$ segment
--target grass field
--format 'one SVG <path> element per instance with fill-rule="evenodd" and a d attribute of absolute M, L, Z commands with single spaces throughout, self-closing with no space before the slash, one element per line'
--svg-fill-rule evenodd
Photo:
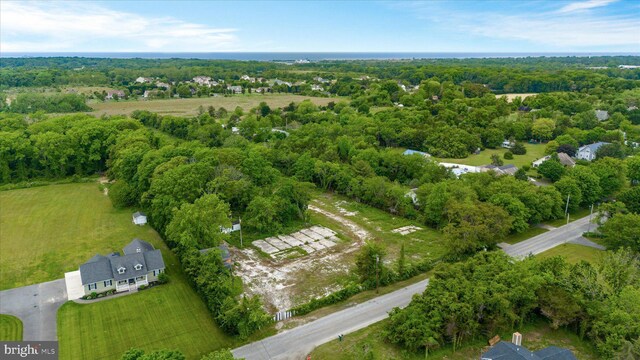
<path fill-rule="evenodd" d="M 150 350 L 178 348 L 191 358 L 197 359 L 204 354 L 222 347 L 229 347 L 236 344 L 216 326 L 204 304 L 188 283 L 174 254 L 169 251 L 156 232 L 148 226 L 141 227 L 131 224 L 132 209 L 114 210 L 109 199 L 100 191 L 97 183 L 73 183 L 0 192 L 1 211 L 0 216 L 0 261 L 2 273 L 2 288 L 10 288 L 64 277 L 64 272 L 78 269 L 79 265 L 98 253 L 106 254 L 113 251 L 118 251 L 135 237 L 147 240 L 162 251 L 171 283 L 134 294 L 90 304 L 65 303 L 58 313 L 58 332 L 61 359 L 115 359 L 132 346 Z M 1 316 L 1 336 L 22 331 L 22 323 L 10 324 L 10 317 Z"/>
<path fill-rule="evenodd" d="M 38 283 L 63 278 L 64 272 L 77 270 L 80 265 L 97 253 L 105 254 L 120 250 L 135 237 L 151 242 L 156 247 L 165 246 L 157 234 L 150 226 L 139 227 L 131 224 L 131 209 L 117 210 L 113 208 L 108 197 L 98 190 L 98 183 L 75 183 L 14 190 L 0 192 L 0 254 L 0 290 Z"/>
<path fill-rule="evenodd" d="M 582 245 L 565 243 L 537 255 L 538 258 L 547 258 L 555 256 L 563 256 L 570 263 L 574 264 L 583 260 L 592 263 L 596 263 L 604 253 L 604 251 Z"/>
<path fill-rule="evenodd" d="M 315 349 L 311 354 L 313 360 L 384 359 L 411 360 L 433 359 L 462 360 L 479 359 L 481 354 L 488 349 L 487 339 L 480 339 L 467 343 L 460 349 L 454 353 L 450 345 L 446 347 L 431 351 L 426 358 L 424 352 L 413 352 L 388 343 L 384 336 L 385 325 L 389 320 L 385 320 L 353 333 L 345 335 L 343 341 L 334 340 Z M 552 330 L 544 319 L 539 319 L 514 331 L 522 332 L 523 336 L 522 345 L 534 351 L 553 345 L 570 349 L 578 359 L 585 360 L 599 359 L 592 345 L 580 339 L 578 335 L 564 329 Z M 511 338 L 511 331 L 499 332 L 500 337 L 508 342 Z"/>
<path fill-rule="evenodd" d="M 307 99 L 318 105 L 326 105 L 330 102 L 337 102 L 345 99 L 334 97 L 327 98 L 321 97 L 315 97 L 286 94 L 268 94 L 264 95 L 254 94 L 248 95 L 237 95 L 225 97 L 186 98 L 184 99 L 164 99 L 144 101 L 139 100 L 96 102 L 91 102 L 87 104 L 95 110 L 90 113 L 99 116 L 104 114 L 109 115 L 128 115 L 136 110 L 146 110 L 165 115 L 171 115 L 190 116 L 197 115 L 199 106 L 206 108 L 213 105 L 215 108 L 224 107 L 229 111 L 233 111 L 238 106 L 246 111 L 257 106 L 261 102 L 266 102 L 271 108 L 280 108 L 285 107 L 292 102 L 299 103 Z"/>
<path fill-rule="evenodd" d="M 58 333 L 60 344 L 60 359 L 117 359 L 127 350 L 132 347 L 140 348 L 149 351 L 163 349 L 177 349 L 183 352 L 188 359 L 197 359 L 210 352 L 221 348 L 234 347 L 234 339 L 227 336 L 215 325 L 209 312 L 199 297 L 188 283 L 175 256 L 172 252 L 164 251 L 163 255 L 170 281 L 168 284 L 155 287 L 130 295 L 89 304 L 80 304 L 69 302 L 62 306 L 58 313 Z"/>
<path fill-rule="evenodd" d="M 525 144 L 527 151 L 526 155 L 514 155 L 513 160 L 508 160 L 504 159 L 504 153 L 509 150 L 504 148 L 494 149 L 486 149 L 480 152 L 480 154 L 473 154 L 463 159 L 454 159 L 450 158 L 438 159 L 438 161 L 476 166 L 491 164 L 491 156 L 494 154 L 498 154 L 503 161 L 505 165 L 509 164 L 513 164 L 520 168 L 524 165 L 531 165 L 532 162 L 544 156 L 546 144 L 529 144 Z"/>
<path fill-rule="evenodd" d="M 23 325 L 21 321 L 16 317 L 10 315 L 0 314 L 0 341 L 22 341 L 23 333 Z"/>
<path fill-rule="evenodd" d="M 443 256 L 446 251 L 441 233 L 424 225 L 417 221 L 389 214 L 389 213 L 355 201 L 341 195 L 326 193 L 317 193 L 313 205 L 318 206 L 333 213 L 338 214 L 354 222 L 370 233 L 373 240 L 384 244 L 388 253 L 388 261 L 395 261 L 399 254 L 401 246 L 404 242 L 406 257 L 409 263 L 428 258 L 437 259 Z M 392 232 L 392 230 L 409 225 L 417 226 L 422 229 L 407 235 Z"/>

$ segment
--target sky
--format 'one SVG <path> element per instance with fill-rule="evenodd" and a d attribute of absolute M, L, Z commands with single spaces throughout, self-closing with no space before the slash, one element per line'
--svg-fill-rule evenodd
<path fill-rule="evenodd" d="M 0 0 L 0 52 L 331 52 L 590 52 L 640 52 L 640 0 L 584 0 L 562 1 L 526 0 L 476 1 L 458 0 L 406 1 L 118 1 L 24 1 Z"/>

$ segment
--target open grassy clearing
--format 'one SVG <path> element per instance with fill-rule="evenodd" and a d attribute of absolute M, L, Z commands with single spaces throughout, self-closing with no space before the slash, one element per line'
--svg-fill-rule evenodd
<path fill-rule="evenodd" d="M 131 221 L 132 209 L 117 210 L 113 208 L 109 199 L 100 191 L 97 183 L 72 183 L 6 191 L 0 192 L 0 203 L 2 207 L 0 214 L 0 253 L 12 256 L 0 256 L 0 290 L 48 281 L 64 277 L 64 272 L 77 270 L 79 266 L 97 253 L 106 254 L 120 250 L 135 237 L 148 241 L 158 248 L 163 248 L 164 244 L 156 232 L 149 226 L 134 226 Z"/>
<path fill-rule="evenodd" d="M 23 335 L 23 325 L 20 319 L 16 317 L 10 315 L 0 314 L 0 341 L 22 341 Z"/>
<path fill-rule="evenodd" d="M 574 264 L 583 260 L 592 263 L 596 263 L 605 252 L 595 248 L 577 244 L 565 243 L 537 255 L 536 256 L 542 259 L 557 256 L 562 256 L 570 263 Z"/>
<path fill-rule="evenodd" d="M 205 306 L 186 281 L 176 258 L 167 248 L 155 231 L 148 226 L 138 227 L 131 223 L 132 209 L 114 210 L 110 201 L 99 189 L 97 183 L 72 183 L 0 192 L 1 211 L 0 216 L 0 253 L 13 256 L 0 256 L 3 289 L 62 278 L 65 271 L 75 270 L 84 262 L 97 253 L 119 251 L 136 236 L 150 242 L 162 251 L 171 281 L 168 285 L 157 287 L 131 295 L 83 305 L 70 302 L 64 305 L 58 313 L 58 334 L 62 359 L 116 359 L 130 347 L 135 346 L 150 350 L 166 348 L 178 348 L 193 358 L 222 347 L 232 346 L 233 342 L 218 329 Z M 22 337 L 22 323 L 13 317 L 2 315 L 0 319 L 1 340 L 10 340 L 18 334 Z"/>
<path fill-rule="evenodd" d="M 539 235 L 548 231 L 549 230 L 540 227 L 530 226 L 528 229 L 521 233 L 511 234 L 505 238 L 504 242 L 512 245 L 528 239 L 535 236 Z"/>
<path fill-rule="evenodd" d="M 317 105 L 326 105 L 330 102 L 337 102 L 345 99 L 344 98 L 332 97 L 316 97 L 287 94 L 268 94 L 264 95 L 254 94 L 242 95 L 196 98 L 169 99 L 147 100 L 149 101 L 139 100 L 96 102 L 90 102 L 87 104 L 95 110 L 89 113 L 98 116 L 105 115 L 128 115 L 137 110 L 146 110 L 164 115 L 192 116 L 197 115 L 200 105 L 206 109 L 210 106 L 217 108 L 223 107 L 229 111 L 233 111 L 238 105 L 245 111 L 255 107 L 261 102 L 266 102 L 271 108 L 280 108 L 285 107 L 292 102 L 299 103 L 305 100 L 310 100 Z"/>
<path fill-rule="evenodd" d="M 404 242 L 407 259 L 409 263 L 425 259 L 437 259 L 443 256 L 446 251 L 441 233 L 415 220 L 411 220 L 398 216 L 394 216 L 386 212 L 361 203 L 356 202 L 338 194 L 319 193 L 311 204 L 329 211 L 341 215 L 357 224 L 370 233 L 372 240 L 382 242 L 386 247 L 388 254 L 387 262 L 395 262 L 399 254 L 401 246 Z M 403 235 L 391 231 L 399 228 L 413 225 L 422 229 L 407 235 Z"/>
<path fill-rule="evenodd" d="M 385 324 L 389 321 L 385 320 L 353 333 L 345 335 L 343 341 L 334 340 L 318 347 L 312 353 L 312 359 L 319 360 L 378 359 L 419 360 L 426 358 L 424 351 L 412 352 L 386 342 L 384 335 Z M 552 329 L 544 319 L 539 319 L 514 330 L 523 333 L 522 345 L 533 351 L 539 350 L 553 345 L 570 349 L 580 360 L 590 360 L 599 358 L 591 344 L 582 340 L 575 333 L 561 328 L 556 330 Z M 427 359 L 439 359 L 458 360 L 479 359 L 482 352 L 488 350 L 487 339 L 478 339 L 465 345 L 454 353 L 451 346 L 431 351 Z M 498 333 L 503 340 L 510 341 L 512 330 Z"/>
<path fill-rule="evenodd" d="M 494 154 L 498 154 L 503 161 L 505 165 L 509 164 L 513 164 L 520 168 L 525 165 L 531 165 L 532 162 L 544 156 L 546 144 L 532 144 L 526 143 L 525 146 L 528 152 L 524 155 L 514 155 L 513 160 L 508 160 L 504 159 L 504 153 L 509 150 L 504 148 L 494 149 L 486 149 L 480 152 L 480 154 L 473 154 L 463 159 L 456 159 L 450 158 L 438 159 L 438 161 L 476 166 L 491 164 L 491 156 Z"/>
<path fill-rule="evenodd" d="M 292 252 L 286 259 L 276 260 L 251 248 L 249 242 L 258 238 L 256 233 L 244 238 L 245 249 L 232 249 L 234 260 L 239 264 L 235 273 L 243 278 L 246 293 L 261 295 L 269 312 L 282 311 L 338 290 L 347 284 L 358 280 L 352 270 L 358 250 L 366 240 L 381 242 L 385 244 L 389 254 L 385 262 L 390 267 L 395 268 L 401 244 L 405 243 L 406 257 L 407 263 L 414 263 L 424 259 L 439 259 L 445 252 L 439 232 L 427 228 L 420 223 L 391 215 L 383 211 L 351 201 L 346 197 L 316 191 L 310 204 L 308 223 L 301 223 L 280 233 L 285 234 L 315 225 L 323 226 L 336 232 L 338 239 L 335 246 L 306 255 L 298 252 Z M 391 231 L 409 225 L 417 226 L 423 228 L 406 236 Z M 231 243 L 237 247 L 239 234 L 234 233 Z"/>
<path fill-rule="evenodd" d="M 170 280 L 168 284 L 155 287 L 125 296 L 88 304 L 68 302 L 62 306 L 58 313 L 58 333 L 60 344 L 60 359 L 117 359 L 128 349 L 134 347 L 150 351 L 164 349 L 179 349 L 190 359 L 198 359 L 205 354 L 218 349 L 236 346 L 235 340 L 227 336 L 217 327 L 205 305 L 188 283 L 175 255 L 163 248 L 163 255 Z"/>

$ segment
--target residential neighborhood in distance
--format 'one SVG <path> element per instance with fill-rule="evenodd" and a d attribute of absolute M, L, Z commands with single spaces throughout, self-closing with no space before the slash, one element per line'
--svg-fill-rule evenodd
<path fill-rule="evenodd" d="M 0 359 L 121 360 L 351 360 L 355 359 L 542 360 L 640 360 L 640 37 L 640 14 L 637 3 L 628 0 L 490 1 L 315 1 L 80 2 L 35 0 L 0 3 Z"/>

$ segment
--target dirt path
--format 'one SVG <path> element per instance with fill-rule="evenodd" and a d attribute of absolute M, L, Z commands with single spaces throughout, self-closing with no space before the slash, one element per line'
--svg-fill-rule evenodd
<path fill-rule="evenodd" d="M 371 234 L 366 230 L 354 222 L 343 217 L 332 213 L 317 207 L 313 205 L 309 205 L 308 208 L 310 210 L 321 214 L 335 221 L 336 221 L 350 229 L 352 233 L 356 235 L 361 242 L 367 240 L 371 238 Z"/>
<path fill-rule="evenodd" d="M 316 252 L 296 259 L 276 261 L 261 256 L 257 251 L 251 248 L 241 249 L 232 249 L 233 255 L 239 264 L 235 272 L 244 281 L 246 294 L 261 296 L 269 311 L 281 311 L 288 310 L 302 301 L 307 301 L 312 297 L 325 296 L 340 289 L 336 283 L 320 283 L 320 279 L 326 279 L 339 274 L 347 274 L 351 265 L 351 261 L 342 261 L 342 259 L 359 249 L 366 239 L 371 238 L 371 234 L 355 223 L 343 217 L 309 204 L 309 210 L 319 213 L 339 223 L 349 230 L 355 237 L 352 242 L 340 245 L 330 249 Z"/>

